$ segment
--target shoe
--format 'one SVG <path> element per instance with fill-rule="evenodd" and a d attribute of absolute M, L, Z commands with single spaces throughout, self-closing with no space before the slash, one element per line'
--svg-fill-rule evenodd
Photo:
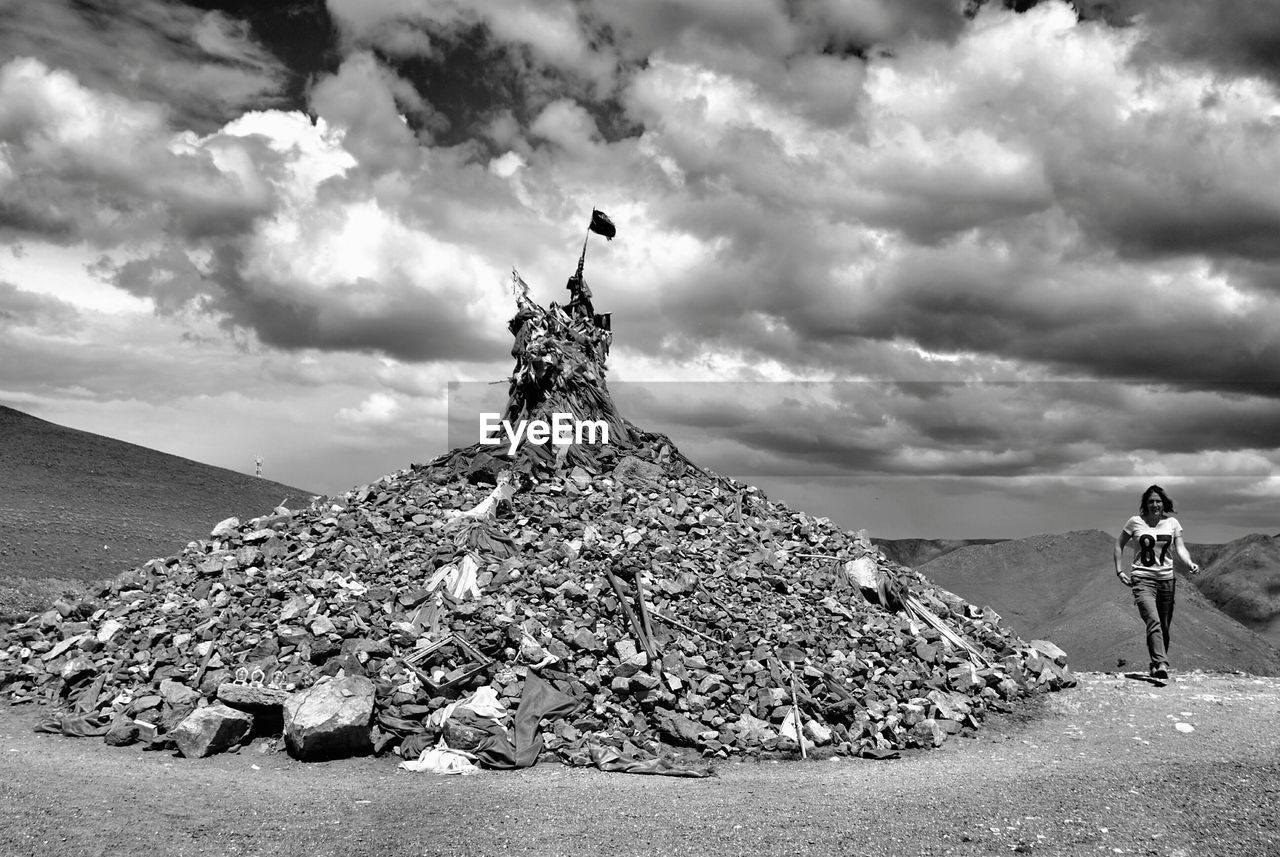
<path fill-rule="evenodd" d="M 1151 677 L 1160 680 L 1166 680 L 1170 677 L 1167 668 L 1163 667 L 1154 667 L 1150 673 Z"/>

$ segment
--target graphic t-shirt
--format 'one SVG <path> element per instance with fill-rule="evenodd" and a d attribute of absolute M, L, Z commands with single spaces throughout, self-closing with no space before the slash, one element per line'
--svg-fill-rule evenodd
<path fill-rule="evenodd" d="M 1179 520 L 1167 515 L 1154 526 L 1148 526 L 1141 516 L 1132 516 L 1125 525 L 1124 531 L 1130 534 L 1134 547 L 1132 567 L 1132 576 L 1166 580 L 1174 577 L 1174 540 L 1183 533 Z"/>

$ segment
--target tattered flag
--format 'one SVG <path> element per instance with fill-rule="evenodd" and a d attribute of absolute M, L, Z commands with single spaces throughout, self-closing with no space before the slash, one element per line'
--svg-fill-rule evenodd
<path fill-rule="evenodd" d="M 616 235 L 616 227 L 608 216 L 599 210 L 593 209 L 589 230 L 601 235 L 610 240 Z"/>

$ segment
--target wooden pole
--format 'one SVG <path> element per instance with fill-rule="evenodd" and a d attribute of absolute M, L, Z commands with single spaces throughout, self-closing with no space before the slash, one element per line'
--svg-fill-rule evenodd
<path fill-rule="evenodd" d="M 631 604 L 621 582 L 611 569 L 606 566 L 603 570 L 610 585 L 619 601 L 619 609 L 627 620 L 636 636 L 648 655 L 650 648 L 644 638 L 644 630 L 632 604 Z"/>
<path fill-rule="evenodd" d="M 585 258 L 590 232 L 590 228 L 588 228 L 584 241 L 582 250 L 580 255 L 580 259 L 577 267 L 576 276 L 579 280 L 583 277 L 584 271 Z"/>
<path fill-rule="evenodd" d="M 790 685 L 792 701 L 792 713 L 795 721 L 796 737 L 801 753 L 802 759 L 807 759 L 807 753 L 804 744 L 801 722 L 801 716 L 798 704 L 798 695 L 796 687 L 796 681 L 794 672 L 795 662 L 790 660 L 789 664 L 790 674 Z"/>
<path fill-rule="evenodd" d="M 654 609 L 652 616 L 665 623 L 671 626 L 696 635 L 708 641 L 722 646 L 727 644 L 674 618 Z"/>
<path fill-rule="evenodd" d="M 215 652 L 215 649 L 211 643 L 209 651 L 203 659 L 193 679 L 192 685 L 194 689 L 198 689 L 202 681 L 208 666 Z"/>

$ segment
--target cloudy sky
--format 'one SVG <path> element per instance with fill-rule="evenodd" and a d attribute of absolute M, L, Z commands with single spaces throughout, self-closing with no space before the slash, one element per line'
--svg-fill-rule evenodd
<path fill-rule="evenodd" d="M 1280 9 L 1273 0 L 1116 0 L 1090 3 L 911 0 L 306 0 L 266 4 L 249 0 L 0 0 L 0 403 L 60 423 L 249 473 L 260 455 L 266 477 L 335 494 L 478 438 L 449 428 L 449 383 L 486 387 L 509 374 L 510 269 L 517 268 L 542 303 L 563 299 L 593 206 L 608 212 L 619 229 L 615 241 L 591 240 L 586 270 L 599 309 L 614 313 L 611 385 L 630 420 L 670 435 L 692 458 L 806 510 L 882 537 L 1013 537 L 1094 527 L 1117 532 L 1150 482 L 1170 489 L 1191 542 L 1280 532 Z"/>

